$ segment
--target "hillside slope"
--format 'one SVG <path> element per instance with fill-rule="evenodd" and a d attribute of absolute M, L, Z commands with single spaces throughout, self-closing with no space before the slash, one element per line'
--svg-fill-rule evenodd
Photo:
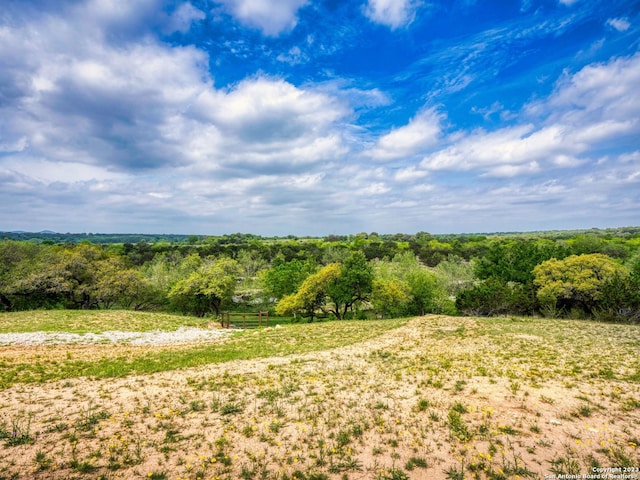
<path fill-rule="evenodd" d="M 482 319 L 429 316 L 416 319 L 372 339 L 344 347 L 294 355 L 234 361 L 124 378 L 93 380 L 77 378 L 41 384 L 19 385 L 0 391 L 0 436 L 7 447 L 0 450 L 0 477 L 35 478 L 97 478 L 258 478 L 352 479 L 539 478 L 551 473 L 591 473 L 594 467 L 640 466 L 640 438 L 640 338 L 637 327 L 586 322 L 537 319 Z M 277 335 L 283 343 L 300 341 L 285 327 L 249 333 L 255 337 Z M 328 323 L 321 325 L 328 336 L 336 325 Z M 367 322 L 352 322 L 357 328 L 367 329 Z"/>

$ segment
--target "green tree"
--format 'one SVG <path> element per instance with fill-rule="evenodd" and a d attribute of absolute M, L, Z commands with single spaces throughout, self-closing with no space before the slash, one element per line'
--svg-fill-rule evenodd
<path fill-rule="evenodd" d="M 430 313 L 437 312 L 436 302 L 439 295 L 439 286 L 435 275 L 426 269 L 417 269 L 410 272 L 406 275 L 406 281 L 408 285 L 411 298 L 410 305 L 410 312 L 417 315 L 423 315 Z"/>
<path fill-rule="evenodd" d="M 37 260 L 43 248 L 33 243 L 5 240 L 0 243 L 0 308 L 7 311 L 26 306 L 24 296 L 20 296 L 16 284 L 18 280 L 30 274 L 38 269 Z"/>
<path fill-rule="evenodd" d="M 569 311 L 574 308 L 579 308 L 588 315 L 592 314 L 602 296 L 602 290 L 605 283 L 617 275 L 623 277 L 628 276 L 628 270 L 604 254 L 595 254 L 573 255 L 561 260 L 551 259 L 544 262 L 534 268 L 534 284 L 538 287 L 537 296 L 543 307 L 549 311 Z"/>
<path fill-rule="evenodd" d="M 605 281 L 601 289 L 600 299 L 593 315 L 599 320 L 608 321 L 615 321 L 629 323 L 640 323 L 640 278 L 634 275 L 621 275 L 617 274 Z"/>
<path fill-rule="evenodd" d="M 324 310 L 330 284 L 336 280 L 341 275 L 341 265 L 338 263 L 331 263 L 305 279 L 295 293 L 283 297 L 277 304 L 276 311 L 279 315 L 301 314 L 312 322 L 318 310 Z"/>
<path fill-rule="evenodd" d="M 68 308 L 110 308 L 116 305 L 130 307 L 134 305 L 146 289 L 145 283 L 138 270 L 131 268 L 126 259 L 112 250 L 89 244 L 81 244 L 73 246 L 54 246 L 41 248 L 38 255 L 24 264 L 24 269 L 14 271 L 13 293 L 23 298 L 23 302 L 30 308 L 61 306 Z"/>
<path fill-rule="evenodd" d="M 422 265 L 416 255 L 411 252 L 404 252 L 395 256 L 392 262 L 394 274 L 408 285 L 410 298 L 407 313 L 417 315 L 423 315 L 427 313 L 442 313 L 441 306 L 444 306 L 447 295 L 434 273 Z"/>
<path fill-rule="evenodd" d="M 451 255 L 445 260 L 441 261 L 433 271 L 441 284 L 449 295 L 453 296 L 472 285 L 475 279 L 473 263 L 467 261 L 463 258 L 455 255 Z"/>
<path fill-rule="evenodd" d="M 271 297 L 276 299 L 280 299 L 287 295 L 295 293 L 304 280 L 310 275 L 316 272 L 318 268 L 316 264 L 311 260 L 304 260 L 294 259 L 288 262 L 284 261 L 284 256 L 280 255 L 275 259 L 272 268 L 261 271 L 260 278 L 266 294 Z"/>
<path fill-rule="evenodd" d="M 516 282 L 507 282 L 499 278 L 491 277 L 477 284 L 458 293 L 456 297 L 456 309 L 464 315 L 483 316 L 488 316 L 508 314 L 529 315 L 533 314 L 537 306 L 534 291 L 531 284 L 524 284 Z"/>
<path fill-rule="evenodd" d="M 408 304 L 411 298 L 409 291 L 409 285 L 401 279 L 394 277 L 375 277 L 372 283 L 371 303 L 376 312 L 383 317 L 388 317 L 401 316 L 405 314 L 408 308 Z"/>
<path fill-rule="evenodd" d="M 101 307 L 106 308 L 111 308 L 116 305 L 126 308 L 133 308 L 138 309 L 145 304 L 148 297 L 149 286 L 145 281 L 140 271 L 129 267 L 126 262 L 125 258 L 114 256 L 110 256 L 95 263 L 96 277 L 95 282 L 91 293 Z"/>
<path fill-rule="evenodd" d="M 340 270 L 340 274 L 328 285 L 327 294 L 333 304 L 330 310 L 338 319 L 344 318 L 347 312 L 351 311 L 361 303 L 367 301 L 372 290 L 373 274 L 372 268 L 365 256 L 361 251 L 355 251 L 350 254 L 341 265 Z"/>
<path fill-rule="evenodd" d="M 200 316 L 210 313 L 214 313 L 219 316 L 224 305 L 231 302 L 240 272 L 239 264 L 234 260 L 226 258 L 207 259 L 202 266 L 177 282 L 169 291 L 169 298 L 176 306 L 184 311 Z"/>
<path fill-rule="evenodd" d="M 497 241 L 492 243 L 488 251 L 476 263 L 476 274 L 479 279 L 497 278 L 507 282 L 531 283 L 534 277 L 533 270 L 536 265 L 551 258 L 559 258 L 564 256 L 562 251 L 553 244 L 536 242 L 532 240 L 519 239 L 504 241 Z"/>
<path fill-rule="evenodd" d="M 81 244 L 70 246 L 56 246 L 44 249 L 35 261 L 40 266 L 15 282 L 15 290 L 17 294 L 28 296 L 43 306 L 50 306 L 60 303 L 67 308 L 81 308 L 86 309 L 98 307 L 99 302 L 95 295 L 95 287 L 98 279 L 96 269 L 97 262 L 107 258 L 107 253 L 99 246 L 88 244 Z"/>

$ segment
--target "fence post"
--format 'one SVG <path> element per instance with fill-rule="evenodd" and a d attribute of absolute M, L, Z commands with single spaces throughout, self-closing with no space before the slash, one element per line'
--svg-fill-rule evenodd
<path fill-rule="evenodd" d="M 225 328 L 230 328 L 230 313 L 231 312 L 227 311 L 227 327 Z"/>

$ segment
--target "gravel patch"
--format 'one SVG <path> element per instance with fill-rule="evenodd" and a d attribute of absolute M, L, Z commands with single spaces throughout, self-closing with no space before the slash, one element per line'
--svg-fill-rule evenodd
<path fill-rule="evenodd" d="M 234 330 L 210 329 L 202 329 L 190 327 L 183 327 L 173 331 L 160 331 L 160 330 L 144 332 L 118 331 L 107 331 L 100 333 L 87 333 L 81 334 L 62 332 L 34 332 L 6 333 L 0 334 L 0 346 L 12 345 L 18 346 L 60 345 L 65 344 L 85 345 L 100 344 L 122 344 L 146 346 L 157 346 L 179 344 L 201 343 L 222 340 L 230 336 Z"/>

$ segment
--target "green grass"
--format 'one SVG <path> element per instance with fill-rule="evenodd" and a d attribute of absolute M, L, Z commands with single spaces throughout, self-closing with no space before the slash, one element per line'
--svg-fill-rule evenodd
<path fill-rule="evenodd" d="M 81 355 L 87 347 L 64 346 L 67 355 L 52 358 L 44 352 L 33 357 L 18 357 L 4 358 L 0 353 L 0 389 L 7 388 L 16 383 L 36 383 L 85 376 L 95 378 L 121 377 L 131 374 L 144 374 L 230 361 L 289 355 L 330 349 L 368 340 L 407 323 L 407 319 L 401 320 L 367 321 L 349 321 L 286 325 L 282 327 L 238 332 L 225 342 L 185 347 L 180 346 L 149 348 L 122 346 L 110 346 L 92 347 L 92 356 Z M 156 314 L 146 314 L 147 323 L 141 327 L 149 329 L 149 320 L 166 319 L 184 318 L 187 324 L 194 319 Z M 112 329 L 117 322 L 110 317 L 101 325 L 96 323 L 92 331 L 102 331 Z M 82 317 L 73 312 L 74 323 L 82 323 Z M 85 313 L 90 320 L 96 322 L 95 313 Z M 122 312 L 127 317 L 131 312 Z"/>
<path fill-rule="evenodd" d="M 433 382 L 442 381 L 444 371 L 476 372 L 478 354 L 484 357 L 483 367 L 486 375 L 516 379 L 518 386 L 533 385 L 552 379 L 577 380 L 601 379 L 640 382 L 640 361 L 634 354 L 637 350 L 637 327 L 580 320 L 555 320 L 532 318 L 461 318 L 442 322 L 435 320 L 430 330 L 430 338 L 439 337 L 438 348 L 426 352 L 423 359 L 433 374 Z M 289 324 L 282 327 L 236 333 L 224 343 L 190 346 L 173 346 L 150 348 L 123 346 L 93 347 L 91 355 L 81 353 L 83 348 L 88 351 L 89 347 L 74 346 L 55 347 L 33 355 L 6 357 L 0 351 L 0 389 L 16 383 L 30 383 L 84 376 L 103 378 L 156 372 L 229 361 L 296 354 L 335 348 L 367 340 L 408 323 L 406 320 L 353 321 Z M 114 330 L 147 331 L 155 329 L 171 330 L 184 326 L 204 326 L 206 319 L 157 313 L 122 311 L 59 311 L 0 313 L 0 332 L 63 331 L 81 333 Z M 390 355 L 385 361 L 399 362 L 398 354 L 380 351 L 379 355 Z M 464 335 L 442 335 L 463 330 Z M 278 319 L 270 319 L 272 324 L 278 323 Z M 456 329 L 448 324 L 453 321 Z"/>
<path fill-rule="evenodd" d="M 94 311 L 72 310 L 38 310 L 20 312 L 0 313 L 0 333 L 13 333 L 45 331 L 43 332 L 98 333 L 116 330 L 129 331 L 174 330 L 182 326 L 197 327 L 204 327 L 211 319 L 179 315 L 121 310 L 98 310 Z"/>

